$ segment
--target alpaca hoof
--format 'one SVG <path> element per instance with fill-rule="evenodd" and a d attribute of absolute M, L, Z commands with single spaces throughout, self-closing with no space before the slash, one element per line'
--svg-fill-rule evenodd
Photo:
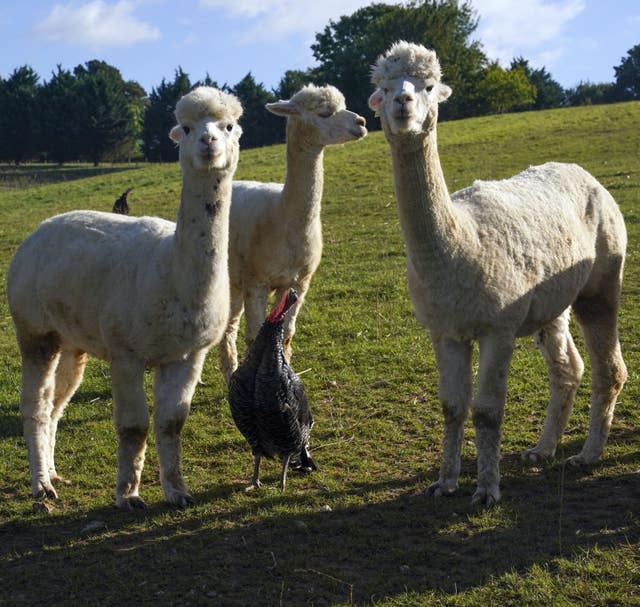
<path fill-rule="evenodd" d="M 457 489 L 458 485 L 457 481 L 449 480 L 444 480 L 440 479 L 428 487 L 426 491 L 426 495 L 430 497 L 438 497 L 449 496 L 453 494 Z"/>
<path fill-rule="evenodd" d="M 34 498 L 39 499 L 58 499 L 58 495 L 53 486 L 50 482 L 39 481 L 37 488 L 36 486 L 32 493 Z"/>
<path fill-rule="evenodd" d="M 50 477 L 51 481 L 69 486 L 72 485 L 72 481 L 68 479 L 66 479 L 60 476 L 54 471 L 53 471 L 51 472 L 50 473 Z"/>
<path fill-rule="evenodd" d="M 486 488 L 484 487 L 478 487 L 478 488 L 473 495 L 471 501 L 472 505 L 477 505 L 487 507 L 491 507 L 501 500 L 501 494 L 498 486 Z"/>
<path fill-rule="evenodd" d="M 582 452 L 578 454 L 567 458 L 566 463 L 572 466 L 577 468 L 591 465 L 597 462 L 599 455 L 590 455 Z"/>
<path fill-rule="evenodd" d="M 189 493 L 185 491 L 175 491 L 169 496 L 167 496 L 167 501 L 172 505 L 182 509 L 192 506 L 196 503 L 195 499 Z"/>
<path fill-rule="evenodd" d="M 523 452 L 521 456 L 522 460 L 528 464 L 536 466 L 547 462 L 553 458 L 554 453 L 543 450 L 537 447 L 534 447 Z"/>
<path fill-rule="evenodd" d="M 116 503 L 117 507 L 131 511 L 138 510 L 147 510 L 147 506 L 144 500 L 138 496 L 131 496 L 129 497 L 123 497 L 118 499 Z"/>

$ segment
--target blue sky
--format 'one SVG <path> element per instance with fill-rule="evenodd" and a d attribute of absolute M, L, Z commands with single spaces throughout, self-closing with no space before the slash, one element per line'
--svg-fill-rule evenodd
<path fill-rule="evenodd" d="M 315 65 L 310 48 L 316 34 L 330 21 L 370 3 L 356 0 L 114 0 L 30 0 L 14 1 L 4 0 L 0 5 L 0 76 L 7 77 L 16 67 L 28 64 L 44 79 L 48 79 L 58 63 L 68 70 L 91 59 L 101 59 L 118 68 L 125 79 L 137 80 L 148 92 L 165 78 L 171 81 L 178 65 L 195 81 L 208 74 L 219 83 L 234 85 L 249 72 L 268 88 L 275 88 L 286 69 L 303 69 Z M 610 82 L 614 80 L 613 66 L 618 65 L 630 48 L 640 43 L 640 0 L 471 0 L 481 20 L 475 36 L 481 41 L 488 56 L 507 66 L 513 57 L 523 55 L 535 67 L 545 66 L 563 87 L 575 86 L 579 81 Z"/>

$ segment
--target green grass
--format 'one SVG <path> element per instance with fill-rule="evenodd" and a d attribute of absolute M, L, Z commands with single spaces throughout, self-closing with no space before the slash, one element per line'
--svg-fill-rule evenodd
<path fill-rule="evenodd" d="M 565 469 L 563 458 L 579 451 L 588 425 L 588 369 L 556 461 L 534 470 L 520 463 L 519 452 L 535 443 L 544 418 L 547 395 L 545 364 L 529 340 L 519 341 L 512 366 L 502 445 L 503 501 L 490 511 L 470 507 L 476 465 L 472 425 L 467 423 L 459 493 L 449 499 L 429 500 L 422 493 L 438 472 L 442 426 L 433 353 L 424 330 L 416 323 L 406 289 L 404 250 L 394 201 L 388 147 L 380 133 L 372 133 L 365 141 L 328 150 L 325 157 L 324 256 L 298 324 L 293 365 L 303 376 L 316 421 L 312 443 L 320 471 L 310 476 L 291 475 L 285 495 L 277 490 L 279 467 L 274 461 L 264 464 L 262 491 L 244 494 L 253 467 L 250 452 L 231 419 L 215 350 L 210 353 L 184 432 L 184 470 L 197 506 L 181 512 L 163 504 L 154 439 L 150 437 L 141 493 L 150 506 L 147 513 L 120 512 L 112 506 L 117 462 L 108 366 L 93 360 L 59 428 L 57 467 L 74 485 L 61 487 L 51 514 L 33 512 L 26 452 L 18 409 L 20 363 L 5 295 L 4 275 L 15 246 L 45 217 L 74 208 L 108 209 L 124 189 L 132 186 L 131 213 L 175 217 L 180 187 L 179 166 L 48 167 L 0 168 L 0 475 L 0 605 L 331 605 L 426 606 L 513 605 L 640 605 L 640 429 L 639 395 L 640 332 L 640 102 L 473 119 L 440 124 L 440 156 L 452 192 L 478 179 L 503 178 L 536 163 L 552 160 L 577 162 L 593 173 L 616 197 L 627 221 L 629 244 L 621 313 L 621 341 L 630 376 L 618 404 L 609 443 L 600 463 L 586 470 Z M 283 179 L 283 146 L 243 151 L 237 177 L 265 180 Z M 93 520 L 104 524 L 92 532 L 82 531 Z"/>

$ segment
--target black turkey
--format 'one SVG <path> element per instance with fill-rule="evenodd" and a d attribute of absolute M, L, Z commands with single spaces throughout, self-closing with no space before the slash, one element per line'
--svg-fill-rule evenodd
<path fill-rule="evenodd" d="M 301 381 L 286 360 L 283 349 L 284 330 L 283 321 L 288 311 L 297 300 L 297 293 L 291 289 L 285 292 L 264 323 L 241 364 L 231 376 L 229 387 L 229 403 L 235 424 L 251 446 L 254 457 L 254 470 L 250 489 L 260 487 L 259 470 L 261 457 L 280 457 L 282 462 L 280 486 L 284 492 L 289 464 L 294 464 L 304 471 L 317 470 L 308 450 L 313 420 Z"/>
<path fill-rule="evenodd" d="M 115 202 L 112 209 L 113 213 L 128 215 L 129 213 L 128 197 L 129 193 L 134 189 L 129 187 Z"/>

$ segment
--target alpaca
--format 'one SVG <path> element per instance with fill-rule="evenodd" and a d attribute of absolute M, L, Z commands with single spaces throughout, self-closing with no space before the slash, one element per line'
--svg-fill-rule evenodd
<path fill-rule="evenodd" d="M 616 399 L 627 377 L 618 339 L 617 317 L 626 244 L 626 228 L 614 199 L 593 177 L 577 165 L 550 163 L 530 168 L 507 180 L 490 182 L 478 181 L 450 197 L 441 168 L 437 148 L 438 103 L 448 98 L 452 90 L 441 82 L 440 66 L 435 52 L 400 40 L 378 59 L 371 73 L 376 88 L 368 103 L 379 116 L 391 151 L 396 199 L 407 256 L 409 290 L 418 320 L 430 331 L 440 378 L 439 395 L 444 415 L 443 457 L 438 480 L 426 492 L 437 497 L 457 490 L 464 423 L 470 401 L 476 433 L 478 480 L 472 502 L 491 506 L 500 499 L 499 481 L 500 431 L 505 403 L 508 371 L 516 337 L 533 334 L 548 366 L 550 397 L 545 426 L 537 444 L 522 456 L 533 463 L 552 456 L 565 429 L 584 366 L 569 331 L 569 310 L 572 306 L 584 336 L 592 367 L 590 429 L 582 451 L 568 460 L 574 465 L 587 464 L 597 461 L 608 437 Z M 479 342 L 479 366 L 476 392 L 472 399 L 471 342 Z"/>
<path fill-rule="evenodd" d="M 239 324 L 244 309 L 246 313 L 245 341 L 248 347 L 254 340 L 266 316 L 266 305 L 269 294 L 276 290 L 278 301 L 291 287 L 296 290 L 299 298 L 285 321 L 285 356 L 291 358 L 291 341 L 295 332 L 296 317 L 303 303 L 312 278 L 320 262 L 322 251 L 322 235 L 320 213 L 323 188 L 323 151 L 325 146 L 364 138 L 367 132 L 364 118 L 346 109 L 343 95 L 333 86 L 318 87 L 308 84 L 289 100 L 266 104 L 266 108 L 274 114 L 287 117 L 286 144 L 287 173 L 284 184 L 234 181 L 230 217 L 230 237 L 229 266 L 231 290 L 230 319 L 220 349 L 221 368 L 227 383 L 238 364 L 236 344 Z"/>
<path fill-rule="evenodd" d="M 20 406 L 29 456 L 33 495 L 38 498 L 58 498 L 52 482 L 59 480 L 54 461 L 57 425 L 64 408 L 81 381 L 88 353 L 111 363 L 115 424 L 119 441 L 116 505 L 123 508 L 146 508 L 139 492 L 149 420 L 143 381 L 145 367 L 154 367 L 154 422 L 160 467 L 160 478 L 167 502 L 182 508 L 194 502 L 182 477 L 180 435 L 207 350 L 221 339 L 228 319 L 228 224 L 232 178 L 238 162 L 241 106 L 236 97 L 209 87 L 198 87 L 178 101 L 175 113 L 178 122 L 169 135 L 178 145 L 182 177 L 182 195 L 176 223 L 150 217 L 134 218 L 110 213 L 79 211 L 61 214 L 43 222 L 18 248 L 8 272 L 8 297 L 22 358 L 22 389 Z"/>

